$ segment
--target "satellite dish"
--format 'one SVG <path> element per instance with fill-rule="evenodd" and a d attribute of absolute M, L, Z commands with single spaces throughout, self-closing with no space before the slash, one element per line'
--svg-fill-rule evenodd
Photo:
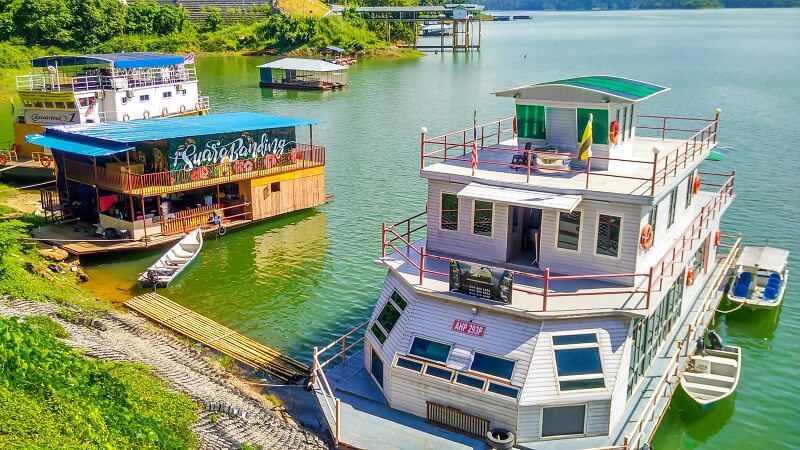
<path fill-rule="evenodd" d="M 49 65 L 47 68 L 48 72 L 52 74 L 58 73 L 56 67 Z"/>

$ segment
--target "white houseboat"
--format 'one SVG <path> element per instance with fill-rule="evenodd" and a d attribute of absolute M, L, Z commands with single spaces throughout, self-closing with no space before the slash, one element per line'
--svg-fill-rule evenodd
<path fill-rule="evenodd" d="M 386 279 L 369 321 L 327 346 L 314 349 L 313 386 L 335 443 L 350 448 L 447 449 L 483 448 L 485 439 L 495 448 L 548 449 L 598 448 L 639 449 L 648 444 L 667 408 L 681 372 L 717 306 L 740 240 L 720 233 L 720 219 L 733 199 L 733 174 L 700 173 L 698 167 L 716 145 L 719 109 L 712 118 L 660 117 L 637 115 L 643 101 L 668 89 L 621 77 L 591 76 L 531 85 L 494 93 L 515 99 L 516 116 L 432 138 L 422 128 L 420 174 L 428 183 L 427 212 L 382 228 L 383 256 L 376 262 L 387 269 Z M 592 150 L 582 160 L 578 150 L 590 122 Z"/>
<path fill-rule="evenodd" d="M 0 144 L 0 165 L 16 165 L 22 168 L 46 168 L 52 172 L 52 155 L 40 146 L 25 142 L 26 135 L 44 132 L 44 125 L 82 124 L 143 119 L 172 116 L 206 114 L 210 108 L 208 98 L 200 95 L 193 54 L 188 57 L 172 54 L 132 52 L 128 53 L 52 56 L 38 57 L 31 60 L 31 74 L 16 76 L 17 91 L 22 104 L 14 123 L 15 142 Z"/>

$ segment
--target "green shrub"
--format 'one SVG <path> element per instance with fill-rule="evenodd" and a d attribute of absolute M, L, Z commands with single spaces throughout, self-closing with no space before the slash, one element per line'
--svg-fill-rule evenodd
<path fill-rule="evenodd" d="M 70 338 L 70 334 L 59 324 L 54 321 L 50 318 L 45 316 L 27 316 L 24 320 L 27 325 L 32 329 L 42 331 L 55 337 L 65 339 Z"/>

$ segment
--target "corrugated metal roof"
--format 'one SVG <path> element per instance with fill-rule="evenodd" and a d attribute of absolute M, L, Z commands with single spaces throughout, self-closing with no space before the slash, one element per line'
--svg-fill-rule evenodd
<path fill-rule="evenodd" d="M 49 136 L 97 139 L 101 142 L 113 142 L 123 144 L 130 144 L 138 142 L 188 137 L 263 129 L 292 127 L 322 123 L 314 120 L 273 116 L 249 112 L 234 112 L 206 115 L 148 119 L 144 120 L 106 122 L 95 124 L 58 125 L 46 127 L 46 135 Z"/>
<path fill-rule="evenodd" d="M 123 53 L 72 55 L 48 56 L 31 59 L 32 67 L 64 66 L 75 66 L 97 64 L 109 64 L 116 68 L 138 68 L 159 67 L 180 64 L 184 63 L 184 56 L 172 54 L 145 52 L 127 52 Z"/>
<path fill-rule="evenodd" d="M 601 75 L 565 79 L 548 82 L 529 85 L 513 89 L 495 92 L 499 96 L 513 96 L 522 91 L 528 91 L 555 86 L 564 86 L 587 91 L 591 91 L 626 101 L 637 102 L 651 97 L 668 90 L 669 88 L 636 80 L 619 77 Z M 529 94 L 526 98 L 530 98 Z"/>
<path fill-rule="evenodd" d="M 26 136 L 26 142 L 44 147 L 47 147 L 71 153 L 92 157 L 105 156 L 133 149 L 133 147 L 126 145 L 93 142 L 89 143 L 88 142 L 45 135 L 36 134 Z"/>
<path fill-rule="evenodd" d="M 764 246 L 762 247 L 746 246 L 738 258 L 736 264 L 740 266 L 753 268 L 757 267 L 762 270 L 778 272 L 783 270 L 787 263 L 790 252 L 784 249 Z"/>
<path fill-rule="evenodd" d="M 313 59 L 291 58 L 283 58 L 283 59 L 260 65 L 259 68 L 269 68 L 289 70 L 309 71 L 318 72 L 325 72 L 342 71 L 347 69 L 347 67 L 320 60 Z"/>

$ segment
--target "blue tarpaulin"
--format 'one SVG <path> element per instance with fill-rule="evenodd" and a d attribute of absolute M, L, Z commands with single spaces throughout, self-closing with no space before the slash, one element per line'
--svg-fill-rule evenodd
<path fill-rule="evenodd" d="M 147 52 L 127 52 L 123 53 L 99 54 L 75 55 L 48 56 L 31 59 L 33 67 L 63 66 L 100 65 L 108 64 L 119 69 L 160 67 L 180 64 L 184 63 L 184 56 L 179 55 Z"/>
<path fill-rule="evenodd" d="M 74 140 L 38 134 L 34 134 L 26 136 L 26 142 L 44 147 L 60 150 L 71 153 L 92 157 L 105 156 L 133 149 L 133 147 L 128 145 L 112 144 L 106 144 L 95 142 L 87 142 L 78 140 Z"/>
<path fill-rule="evenodd" d="M 283 128 L 318 124 L 320 121 L 267 115 L 249 112 L 235 112 L 197 116 L 188 116 L 129 121 L 106 122 L 94 124 L 59 125 L 46 127 L 45 136 L 53 136 L 69 140 L 86 138 L 108 143 L 131 144 L 139 142 L 161 140 L 264 129 Z"/>

